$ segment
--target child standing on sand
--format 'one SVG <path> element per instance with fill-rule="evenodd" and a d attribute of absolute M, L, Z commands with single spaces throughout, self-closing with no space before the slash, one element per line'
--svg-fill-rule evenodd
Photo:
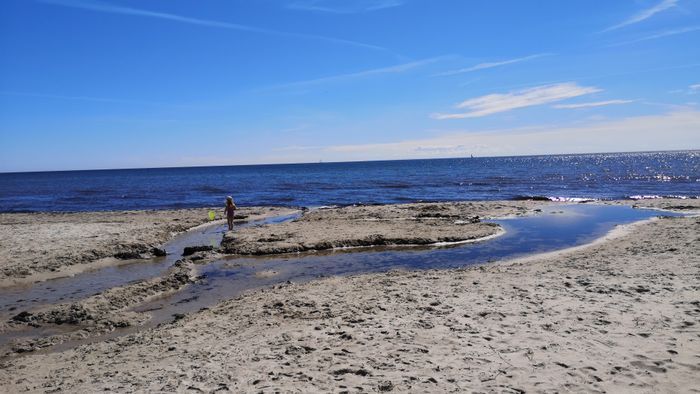
<path fill-rule="evenodd" d="M 226 199 L 226 206 L 224 212 L 226 214 L 228 223 L 228 227 L 229 231 L 233 229 L 233 223 L 234 215 L 235 211 L 237 208 L 231 196 L 227 196 Z"/>

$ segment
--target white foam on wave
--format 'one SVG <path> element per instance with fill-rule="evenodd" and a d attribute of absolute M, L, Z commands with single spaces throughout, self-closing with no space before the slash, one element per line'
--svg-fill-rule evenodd
<path fill-rule="evenodd" d="M 656 199 L 660 199 L 664 197 L 657 195 L 632 195 L 634 196 L 629 196 L 630 199 L 635 200 L 639 200 Z"/>
<path fill-rule="evenodd" d="M 313 206 L 309 207 L 309 210 L 322 210 L 335 209 L 340 207 L 337 205 L 322 205 L 320 206 Z"/>
<path fill-rule="evenodd" d="M 693 196 L 671 195 L 665 195 L 667 196 L 659 195 L 633 195 L 628 197 L 629 199 L 633 200 L 637 200 L 660 199 L 679 199 L 683 200 L 688 199 L 696 199 L 700 198 L 699 196 Z"/>
<path fill-rule="evenodd" d="M 597 201 L 599 200 L 594 198 L 578 197 L 549 197 L 547 198 L 551 201 L 560 202 L 574 202 L 578 203 L 583 202 L 592 202 Z"/>

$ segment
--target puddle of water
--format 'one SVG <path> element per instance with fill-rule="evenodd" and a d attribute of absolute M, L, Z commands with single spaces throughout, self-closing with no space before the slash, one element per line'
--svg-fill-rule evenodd
<path fill-rule="evenodd" d="M 153 278 L 161 275 L 178 260 L 182 258 L 182 252 L 186 246 L 211 245 L 217 248 L 226 230 L 226 225 L 215 224 L 188 231 L 177 235 L 163 246 L 167 253 L 164 257 L 123 261 L 118 265 L 102 268 L 81 273 L 75 276 L 59 278 L 37 283 L 16 286 L 0 289 L 0 319 L 7 319 L 19 312 L 41 305 L 48 305 L 69 302 L 89 297 L 114 287 L 121 286 L 141 280 Z M 257 220 L 235 226 L 239 228 L 284 222 L 299 218 L 300 214 L 296 213 Z"/>
<path fill-rule="evenodd" d="M 298 283 L 321 277 L 388 271 L 394 269 L 420 269 L 455 268 L 563 249 L 587 243 L 606 234 L 615 226 L 658 216 L 658 211 L 635 209 L 625 206 L 581 205 L 545 209 L 540 215 L 490 221 L 500 224 L 507 231 L 504 235 L 490 240 L 470 244 L 429 248 L 419 247 L 365 248 L 361 249 L 286 255 L 274 257 L 233 257 L 213 262 L 201 268 L 200 273 L 205 276 L 205 283 L 193 285 L 174 295 L 142 305 L 136 311 L 148 311 L 152 316 L 151 324 L 155 325 L 170 320 L 175 313 L 190 313 L 215 304 L 223 300 L 234 298 L 247 290 L 269 286 L 290 281 Z M 682 216 L 670 212 L 668 216 Z"/>

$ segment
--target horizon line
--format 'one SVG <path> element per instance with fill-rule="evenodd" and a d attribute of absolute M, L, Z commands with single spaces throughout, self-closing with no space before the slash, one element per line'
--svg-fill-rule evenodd
<path fill-rule="evenodd" d="M 553 156 L 576 155 L 577 156 L 611 154 L 633 154 L 656 153 L 700 152 L 700 147 L 696 148 L 684 149 L 658 150 L 630 151 L 618 151 L 612 152 L 608 151 L 596 152 L 574 153 L 536 154 L 508 155 L 448 157 L 420 158 L 388 159 L 364 160 L 331 161 L 307 162 L 262 163 L 226 164 L 179 166 L 143 167 L 103 168 L 75 169 L 49 170 L 13 171 L 0 171 L 0 175 L 43 173 L 72 172 L 109 171 L 142 170 L 176 169 L 197 168 L 238 167 L 269 166 L 302 165 L 319 164 L 340 164 L 407 161 L 430 160 L 480 159 L 493 158 L 530 157 Z"/>

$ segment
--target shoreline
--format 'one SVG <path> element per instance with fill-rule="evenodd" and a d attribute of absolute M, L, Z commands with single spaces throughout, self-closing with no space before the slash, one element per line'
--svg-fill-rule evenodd
<path fill-rule="evenodd" d="M 135 259 L 122 259 L 114 257 L 99 258 L 91 261 L 75 263 L 49 271 L 37 272 L 30 276 L 8 277 L 0 278 L 0 289 L 26 285 L 67 277 L 72 277 L 82 273 L 146 262 L 151 255 L 141 255 Z M 571 203 L 552 201 L 527 200 L 523 201 L 470 201 L 459 203 L 420 203 L 360 206 L 360 209 L 372 208 L 445 205 L 450 206 L 461 204 L 485 204 L 488 208 L 481 207 L 476 210 L 490 220 L 504 220 L 541 213 L 541 209 L 536 207 L 571 205 Z M 365 245 L 356 241 L 344 241 L 350 245 L 331 243 L 330 247 L 307 247 L 311 251 L 353 251 L 380 246 L 391 247 L 435 247 L 456 245 L 487 241 L 505 234 L 505 230 L 498 225 L 493 232 L 456 240 L 424 239 L 414 243 L 403 241 L 396 243 L 387 242 L 380 238 L 379 242 L 373 240 Z M 700 215 L 700 202 L 693 205 L 681 206 L 673 205 L 674 199 L 650 199 L 641 207 L 638 201 L 626 200 L 617 200 L 605 202 L 581 202 L 577 204 L 612 205 L 630 205 L 634 208 L 673 212 L 683 212 L 687 214 Z M 240 219 L 236 220 L 237 224 L 274 217 L 276 215 L 287 215 L 294 211 L 290 208 L 262 207 L 245 207 L 242 211 L 253 215 L 242 214 Z M 170 232 L 166 240 L 191 232 L 222 225 L 225 220 L 217 218 L 213 221 L 201 221 L 188 227 L 179 225 L 178 232 Z M 232 255 L 224 249 L 220 251 L 195 253 L 195 260 L 205 259 L 210 261 L 222 252 L 226 255 Z M 245 253 L 242 255 L 277 255 L 306 253 L 302 250 L 279 251 L 274 249 L 270 252 L 258 253 Z M 386 219 L 387 218 L 355 218 L 356 221 L 416 221 L 416 217 Z M 107 211 L 114 215 L 150 214 L 153 210 L 144 211 Z M 326 208 L 315 210 L 318 212 L 356 208 L 356 205 L 340 208 Z M 4 225 L 7 215 L 27 215 L 25 214 L 0 214 L 0 229 Z M 231 234 L 239 238 L 246 229 L 237 229 Z M 163 212 L 191 212 L 191 209 L 160 211 Z M 202 212 L 211 210 L 211 208 L 197 209 L 199 217 Z M 606 240 L 609 235 L 593 241 L 593 243 Z M 101 214 L 104 212 L 88 212 L 76 214 Z M 157 249 L 165 244 L 161 243 L 152 247 Z M 257 242 L 252 245 L 259 248 L 261 244 Z M 143 249 L 141 245 L 136 245 L 135 249 Z M 312 233 L 312 238 L 320 235 Z M 253 228 L 253 235 L 261 235 L 255 232 Z M 280 228 L 278 223 L 274 229 Z M 226 240 L 224 236 L 222 247 Z M 498 211 L 506 207 L 505 211 Z M 321 242 L 322 246 L 328 242 Z M 585 247 L 587 244 L 576 247 Z M 38 213 L 30 215 L 42 215 Z"/>
<path fill-rule="evenodd" d="M 588 204 L 607 204 L 612 203 L 631 204 L 658 203 L 667 204 L 672 202 L 687 201 L 691 202 L 700 200 L 700 196 L 672 195 L 644 195 L 626 196 L 619 198 L 569 197 L 562 197 L 539 195 L 524 195 L 506 199 L 444 200 L 420 200 L 401 202 L 361 202 L 345 204 L 338 204 L 311 206 L 279 205 L 267 205 L 239 207 L 239 209 L 249 209 L 260 208 L 290 210 L 319 210 L 344 208 L 420 204 L 486 203 L 490 202 L 515 204 L 520 203 L 545 203 Z M 179 208 L 170 207 L 156 208 L 145 208 L 98 210 L 58 210 L 54 211 L 48 210 L 37 211 L 29 210 L 11 211 L 13 210 L 0 211 L 0 215 L 39 215 L 44 214 L 67 215 L 92 214 L 118 214 L 132 212 L 154 212 L 152 213 L 197 210 L 212 210 L 216 212 L 218 220 L 225 220 L 219 214 L 221 210 L 219 206 L 214 207 L 202 206 Z"/>
<path fill-rule="evenodd" d="M 390 272 L 324 278 L 305 283 L 254 290 L 168 324 L 104 342 L 97 342 L 54 353 L 44 353 L 3 360 L 0 388 L 35 391 L 43 387 L 93 391 L 106 388 L 128 390 L 214 390 L 223 385 L 234 391 L 269 390 L 327 391 L 344 386 L 371 391 L 390 389 L 398 391 L 507 390 L 682 391 L 698 383 L 694 366 L 700 351 L 692 320 L 700 315 L 694 278 L 698 276 L 700 250 L 696 242 L 700 221 L 697 217 L 650 219 L 616 228 L 592 242 L 563 250 L 459 269 Z"/>

